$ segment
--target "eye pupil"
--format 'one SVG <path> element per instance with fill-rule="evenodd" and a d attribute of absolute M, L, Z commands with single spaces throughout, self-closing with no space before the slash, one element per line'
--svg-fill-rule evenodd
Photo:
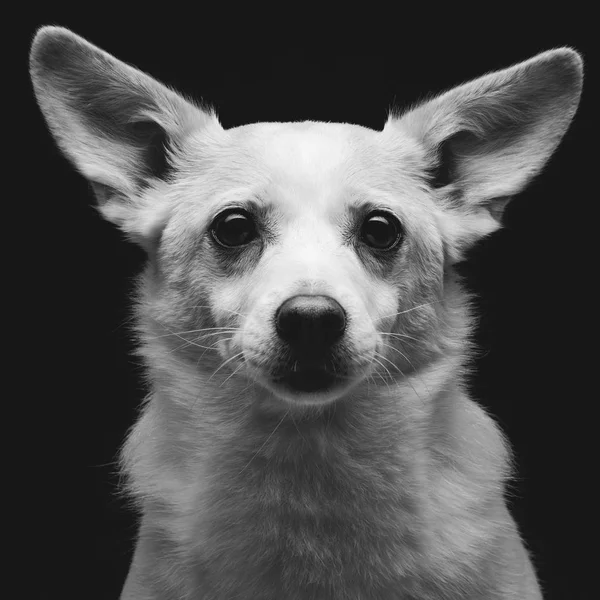
<path fill-rule="evenodd" d="M 400 241 L 402 232 L 400 224 L 396 218 L 391 215 L 376 213 L 367 217 L 364 222 L 362 228 L 362 238 L 364 242 L 375 249 L 388 250 L 396 246 Z"/>
<path fill-rule="evenodd" d="M 212 228 L 212 234 L 216 241 L 223 246 L 228 247 L 235 247 L 245 245 L 254 239 L 256 232 L 254 223 L 250 216 L 238 210 L 227 212 L 217 217 Z"/>

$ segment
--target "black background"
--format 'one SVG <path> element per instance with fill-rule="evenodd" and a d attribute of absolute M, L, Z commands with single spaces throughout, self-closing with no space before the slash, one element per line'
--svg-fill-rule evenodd
<path fill-rule="evenodd" d="M 587 58 L 587 78 L 580 110 L 574 123 L 546 170 L 507 209 L 504 229 L 475 247 L 464 266 L 469 287 L 476 293 L 481 318 L 477 338 L 481 350 L 471 384 L 477 399 L 492 411 L 514 447 L 519 473 L 512 490 L 511 507 L 535 559 L 548 600 L 591 599 L 595 565 L 587 541 L 592 534 L 593 404 L 591 351 L 593 347 L 590 315 L 583 307 L 597 269 L 590 259 L 584 226 L 592 219 L 590 205 L 597 202 L 586 182 L 594 73 L 590 59 L 592 36 L 585 33 L 584 18 L 575 26 L 562 19 L 517 29 L 513 23 L 493 31 L 467 24 L 461 32 L 448 26 L 441 35 L 423 21 L 407 16 L 388 30 L 390 14 L 379 15 L 378 24 L 315 26 L 322 20 L 317 14 L 300 26 L 293 14 L 276 21 L 251 19 L 232 25 L 232 15 L 210 17 L 204 8 L 194 16 L 181 11 L 171 22 L 139 16 L 126 22 L 94 10 L 81 17 L 33 11 L 14 56 L 21 68 L 29 173 L 23 177 L 27 195 L 21 222 L 35 225 L 19 277 L 21 303 L 38 341 L 26 339 L 25 375 L 19 374 L 30 393 L 23 398 L 31 433 L 15 426 L 18 441 L 33 438 L 32 455 L 24 456 L 24 472 L 34 491 L 26 520 L 33 526 L 24 563 L 36 566 L 24 583 L 43 591 L 22 597 L 116 599 L 128 569 L 135 518 L 117 492 L 118 481 L 114 460 L 144 392 L 126 325 L 132 280 L 143 264 L 143 254 L 94 212 L 90 189 L 56 149 L 36 107 L 27 78 L 27 47 L 39 24 L 63 24 L 118 57 L 186 93 L 214 104 L 225 128 L 256 121 L 305 120 L 345 121 L 381 129 L 391 104 L 406 105 L 468 79 L 527 58 L 539 51 L 562 45 L 574 46 Z M 175 11 L 163 4 L 162 13 Z"/>

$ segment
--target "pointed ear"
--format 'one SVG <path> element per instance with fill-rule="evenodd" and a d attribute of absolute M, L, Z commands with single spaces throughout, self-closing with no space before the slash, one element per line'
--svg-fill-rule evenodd
<path fill-rule="evenodd" d="M 392 115 L 386 127 L 395 127 L 418 142 L 424 150 L 432 173 L 430 182 L 446 207 L 470 215 L 471 241 L 498 228 L 502 210 L 510 197 L 521 191 L 542 168 L 558 145 L 569 126 L 577 108 L 581 92 L 583 75 L 582 60 L 578 53 L 567 47 L 545 52 L 509 68 L 491 73 L 446 92 L 401 115 Z"/>
<path fill-rule="evenodd" d="M 30 73 L 38 104 L 59 147 L 80 172 L 90 181 L 99 201 L 99 208 L 104 216 L 132 234 L 141 192 L 168 178 L 173 161 L 187 136 L 192 132 L 206 126 L 210 120 L 218 124 L 212 111 L 204 111 L 173 91 L 137 69 L 118 60 L 65 28 L 47 26 L 40 29 L 35 36 L 30 53 Z"/>

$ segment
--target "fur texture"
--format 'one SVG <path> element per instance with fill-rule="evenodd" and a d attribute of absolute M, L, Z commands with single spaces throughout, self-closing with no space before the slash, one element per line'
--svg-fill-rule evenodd
<path fill-rule="evenodd" d="M 151 392 L 122 452 L 123 467 L 142 514 L 138 543 L 122 599 L 287 600 L 495 599 L 532 600 L 542 598 L 532 565 L 504 501 L 504 488 L 511 471 L 509 449 L 494 421 L 466 393 L 462 381 L 469 358 L 470 306 L 453 267 L 467 247 L 497 229 L 503 207 L 543 166 L 560 141 L 576 111 L 583 71 L 579 54 L 568 48 L 547 51 L 525 62 L 458 87 L 402 114 L 392 114 L 382 132 L 340 123 L 260 123 L 223 131 L 214 113 L 191 102 L 63 28 L 45 27 L 36 34 L 31 53 L 31 75 L 38 102 L 58 145 L 97 191 L 100 212 L 148 251 L 148 265 L 139 282 L 136 304 L 137 334 Z M 279 386 L 275 373 L 296 368 L 273 323 L 280 305 L 296 294 L 325 295 L 337 301 L 346 314 L 347 328 L 331 359 L 337 382 L 332 388 L 305 394 Z M 227 207 L 252 213 L 259 234 L 255 241 L 235 250 L 220 247 L 211 233 L 213 221 Z M 366 217 L 379 209 L 401 222 L 402 242 L 392 251 L 375 251 L 358 236 Z"/>

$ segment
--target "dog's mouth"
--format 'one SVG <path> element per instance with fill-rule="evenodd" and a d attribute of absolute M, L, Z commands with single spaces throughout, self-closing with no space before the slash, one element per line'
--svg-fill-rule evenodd
<path fill-rule="evenodd" d="M 296 397 L 303 394 L 318 395 L 326 394 L 340 387 L 345 379 L 346 367 L 341 359 L 330 356 L 296 356 L 289 356 L 270 372 L 271 382 L 278 388 Z"/>
<path fill-rule="evenodd" d="M 296 355 L 281 357 L 278 364 L 265 369 L 264 365 L 253 365 L 249 363 L 254 378 L 268 389 L 276 396 L 289 402 L 304 404 L 323 404 L 340 398 L 364 378 L 366 370 L 339 356 L 300 357 Z"/>
<path fill-rule="evenodd" d="M 338 383 L 339 377 L 325 367 L 317 366 L 307 366 L 305 367 L 299 367 L 293 370 L 288 370 L 273 377 L 274 383 L 287 389 L 290 391 L 300 393 L 313 393 L 330 391 Z"/>

